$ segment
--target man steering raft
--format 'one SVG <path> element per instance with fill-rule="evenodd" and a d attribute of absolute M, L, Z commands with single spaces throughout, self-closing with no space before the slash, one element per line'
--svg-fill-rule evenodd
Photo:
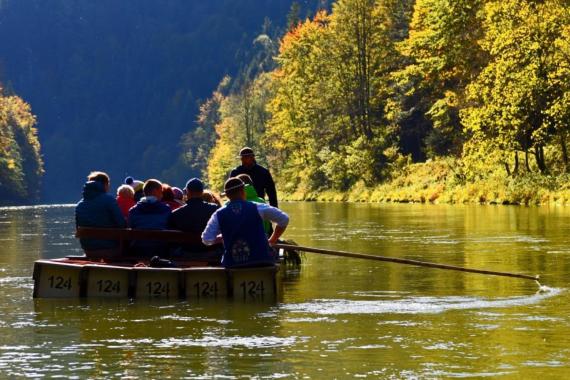
<path fill-rule="evenodd" d="M 258 164 L 255 159 L 255 153 L 250 147 L 245 147 L 240 150 L 239 156 L 241 159 L 242 164 L 231 171 L 230 177 L 236 177 L 241 174 L 245 174 L 249 175 L 253 182 L 253 186 L 260 198 L 265 198 L 266 193 L 267 194 L 270 206 L 278 207 L 277 194 L 275 184 L 269 170 Z"/>
<path fill-rule="evenodd" d="M 203 244 L 210 245 L 223 242 L 224 248 L 221 264 L 225 267 L 257 266 L 274 265 L 277 258 L 273 250 L 270 246 L 276 244 L 279 238 L 285 230 L 289 222 L 289 218 L 287 214 L 275 207 L 260 203 L 246 202 L 245 185 L 239 178 L 229 178 L 224 185 L 224 191 L 230 202 L 212 215 L 202 235 Z M 276 224 L 274 231 L 268 240 L 264 231 L 263 220 L 267 220 Z"/>

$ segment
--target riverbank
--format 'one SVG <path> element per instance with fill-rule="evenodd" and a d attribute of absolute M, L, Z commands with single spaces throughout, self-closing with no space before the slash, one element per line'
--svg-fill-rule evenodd
<path fill-rule="evenodd" d="M 359 183 L 347 191 L 326 190 L 322 191 L 307 191 L 299 190 L 293 193 L 279 195 L 281 199 L 291 201 L 359 202 L 380 203 L 423 203 L 446 204 L 491 204 L 514 205 L 570 205 L 570 176 L 566 174 L 557 176 L 532 173 L 516 176 L 506 176 L 499 171 L 479 180 L 472 182 L 464 180 L 462 174 L 458 171 L 454 161 L 449 159 L 408 165 L 400 171 L 400 175 L 382 184 L 372 187 L 367 187 L 363 183 Z"/>

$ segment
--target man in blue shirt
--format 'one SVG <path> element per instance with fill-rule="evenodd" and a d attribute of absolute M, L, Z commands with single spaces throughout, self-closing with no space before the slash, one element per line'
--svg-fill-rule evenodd
<path fill-rule="evenodd" d="M 134 206 L 129 211 L 128 224 L 130 228 L 136 229 L 159 230 L 164 230 L 168 228 L 168 222 L 171 212 L 170 207 L 161 202 L 162 198 L 162 183 L 154 178 L 146 181 L 143 187 L 144 197 Z M 134 254 L 138 256 L 168 255 L 168 245 L 162 242 L 152 241 L 132 241 L 131 248 Z"/>
<path fill-rule="evenodd" d="M 125 228 L 125 222 L 115 197 L 107 193 L 110 187 L 110 180 L 108 175 L 103 172 L 92 172 L 88 176 L 83 189 L 83 197 L 76 207 L 75 211 L 76 227 Z M 119 243 L 115 240 L 87 239 L 81 238 L 80 243 L 87 256 L 95 258 L 113 256 L 119 254 Z"/>
<path fill-rule="evenodd" d="M 237 267 L 273 265 L 277 261 L 273 249 L 269 246 L 276 244 L 279 238 L 285 230 L 289 222 L 289 218 L 287 214 L 275 207 L 266 204 L 256 203 L 246 201 L 246 195 L 244 189 L 244 184 L 239 178 L 230 178 L 224 185 L 225 194 L 231 201 L 215 212 L 210 219 L 202 235 L 203 244 L 210 245 L 223 242 L 224 246 L 224 253 L 222 257 L 222 266 L 227 267 Z M 275 228 L 268 240 L 263 229 L 263 220 L 267 220 L 276 224 Z"/>

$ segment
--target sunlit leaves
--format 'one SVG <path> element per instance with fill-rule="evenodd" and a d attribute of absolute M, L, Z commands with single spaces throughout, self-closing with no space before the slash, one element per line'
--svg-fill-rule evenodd
<path fill-rule="evenodd" d="M 1 203 L 12 202 L 32 202 L 38 199 L 40 187 L 40 180 L 43 173 L 43 166 L 40 154 L 40 147 L 35 127 L 36 119 L 32 114 L 30 106 L 17 96 L 4 96 L 0 87 L 0 199 Z"/>
<path fill-rule="evenodd" d="M 538 169 L 542 172 L 548 171 L 543 149 L 550 143 L 560 144 L 560 149 L 565 152 L 568 121 L 564 119 L 568 112 L 568 89 L 569 85 L 568 62 L 564 60 L 568 29 L 568 8 L 555 0 L 541 2 L 508 0 L 489 2 L 485 8 L 484 37 L 479 41 L 490 57 L 490 61 L 476 80 L 471 83 L 468 89 L 468 99 L 473 105 L 465 109 L 462 114 L 467 131 L 475 135 L 481 135 L 485 142 L 507 152 L 522 151 L 525 156 L 525 169 L 529 171 L 528 156 L 532 152 Z M 568 160 L 565 156 L 564 161 L 568 166 Z"/>

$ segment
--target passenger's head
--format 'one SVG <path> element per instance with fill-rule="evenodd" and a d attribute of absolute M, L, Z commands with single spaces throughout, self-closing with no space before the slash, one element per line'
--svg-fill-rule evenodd
<path fill-rule="evenodd" d="M 144 182 L 138 180 L 134 180 L 131 186 L 132 186 L 135 192 L 136 193 L 142 191 L 143 191 L 144 183 Z"/>
<path fill-rule="evenodd" d="M 196 178 L 191 178 L 186 184 L 185 188 L 188 199 L 195 198 L 201 198 L 204 190 L 204 185 L 203 183 L 200 179 Z"/>
<path fill-rule="evenodd" d="M 148 179 L 144 184 L 143 188 L 143 192 L 146 197 L 151 196 L 153 196 L 157 198 L 158 201 L 162 200 L 162 183 L 159 181 L 155 179 Z"/>
<path fill-rule="evenodd" d="M 163 194 L 162 199 L 164 201 L 174 201 L 174 195 L 173 190 L 171 186 L 167 184 L 163 184 L 162 186 L 162 190 Z"/>
<path fill-rule="evenodd" d="M 93 181 L 98 182 L 102 184 L 106 192 L 110 191 L 109 190 L 110 183 L 110 179 L 109 177 L 106 173 L 99 171 L 93 171 L 87 176 L 87 180 L 89 181 Z"/>
<path fill-rule="evenodd" d="M 251 178 L 248 174 L 240 174 L 235 178 L 238 178 L 244 182 L 244 184 L 249 185 L 253 185 L 253 182 Z"/>
<path fill-rule="evenodd" d="M 183 200 L 184 193 L 183 192 L 180 188 L 176 187 L 172 187 L 172 190 L 174 195 L 174 199 L 177 200 Z"/>
<path fill-rule="evenodd" d="M 128 185 L 122 184 L 117 190 L 117 196 L 119 196 L 123 198 L 134 199 L 134 191 L 132 187 Z"/>
<path fill-rule="evenodd" d="M 253 149 L 252 149 L 248 147 L 245 147 L 240 150 L 239 155 L 240 158 L 243 166 L 248 167 L 252 167 L 255 163 L 255 155 Z"/>
<path fill-rule="evenodd" d="M 202 196 L 202 200 L 208 203 L 212 203 L 217 205 L 221 207 L 222 203 L 220 199 L 213 191 L 206 189 L 205 191 L 204 189 Z"/>
<path fill-rule="evenodd" d="M 246 196 L 244 189 L 245 185 L 243 181 L 236 177 L 232 177 L 225 182 L 224 187 L 224 191 L 226 196 L 231 200 L 240 200 L 238 199 L 245 200 Z"/>

